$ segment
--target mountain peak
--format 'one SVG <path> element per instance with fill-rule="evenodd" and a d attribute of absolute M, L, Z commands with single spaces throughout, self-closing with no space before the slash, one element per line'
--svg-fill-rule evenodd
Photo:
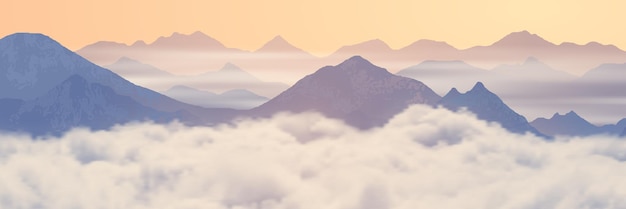
<path fill-rule="evenodd" d="M 357 55 L 356 55 L 344 61 L 336 66 L 339 69 L 345 71 L 365 71 L 375 73 L 382 73 L 389 74 L 389 72 L 385 69 L 379 67 L 373 64 L 369 61 L 361 56 Z"/>
<path fill-rule="evenodd" d="M 394 75 L 383 68 L 374 65 L 359 55 L 352 57 L 335 66 L 326 66 L 307 76 L 297 82 L 291 87 L 266 103 L 252 110 L 257 114 L 269 116 L 277 112 L 288 111 L 294 112 L 311 111 L 317 111 L 330 117 L 342 119 L 347 123 L 356 127 L 365 129 L 385 124 L 392 116 L 402 111 L 410 104 L 424 104 L 433 105 L 441 98 L 424 84 L 412 79 Z"/>
<path fill-rule="evenodd" d="M 543 133 L 554 136 L 557 135 L 580 136 L 585 136 L 599 133 L 600 131 L 597 126 L 593 125 L 573 111 L 569 111 L 568 113 L 562 115 L 556 112 L 550 119 L 542 118 L 538 118 L 532 122 L 531 121 L 532 126 L 536 128 Z"/>
<path fill-rule="evenodd" d="M 287 52 L 291 53 L 296 52 L 304 52 L 304 51 L 294 46 L 287 41 L 281 36 L 277 35 L 256 51 L 258 52 L 262 52 L 275 53 L 280 52 L 284 53 Z"/>
<path fill-rule="evenodd" d="M 268 42 L 273 43 L 271 42 L 278 43 L 287 43 L 287 42 L 281 35 L 277 35 L 275 36 Z"/>
<path fill-rule="evenodd" d="M 374 39 L 370 40 L 359 43 L 352 45 L 344 46 L 337 50 L 335 53 L 346 54 L 356 54 L 368 52 L 385 52 L 391 50 L 391 49 L 388 44 L 383 41 L 379 39 Z"/>
<path fill-rule="evenodd" d="M 545 136 L 529 125 L 525 117 L 515 112 L 509 107 L 495 94 L 486 89 L 482 82 L 477 82 L 475 86 L 469 91 L 463 94 L 460 93 L 454 88 L 439 101 L 439 104 L 448 109 L 456 111 L 463 107 L 472 112 L 479 118 L 488 121 L 494 121 L 500 123 L 504 128 L 516 133 L 523 133 L 530 132 L 539 136 Z"/>
<path fill-rule="evenodd" d="M 578 118 L 578 114 L 576 113 L 572 110 L 570 111 L 564 115 L 568 116 L 577 116 Z"/>
<path fill-rule="evenodd" d="M 30 33 L 20 32 L 18 33 L 14 33 L 6 36 L 2 39 L 7 38 L 11 39 L 14 38 L 23 38 L 40 39 L 47 39 L 52 40 L 51 38 L 46 35 L 39 33 Z"/>
<path fill-rule="evenodd" d="M 161 36 L 150 45 L 155 45 L 168 48 L 179 48 L 184 47 L 182 48 L 201 49 L 207 49 L 226 48 L 222 43 L 211 37 L 201 32 L 198 31 L 191 34 L 187 35 L 175 32 L 171 35 L 167 37 Z"/>
<path fill-rule="evenodd" d="M 541 37 L 536 34 L 533 34 L 525 30 L 524 31 L 514 32 L 507 35 L 498 41 L 493 44 L 494 45 L 509 47 L 525 47 L 534 46 L 534 47 L 538 46 L 555 45 L 547 41 Z"/>
<path fill-rule="evenodd" d="M 461 95 L 461 93 L 457 90 L 458 89 L 454 87 L 445 95 L 458 96 L 456 95 Z"/>
<path fill-rule="evenodd" d="M 479 92 L 488 91 L 482 82 L 477 82 L 470 91 L 471 92 Z"/>
<path fill-rule="evenodd" d="M 554 114 L 550 120 L 562 120 L 564 119 L 570 121 L 587 121 L 584 119 L 575 112 L 572 110 L 573 111 L 569 111 L 569 112 L 562 115 L 558 113 L 558 112 Z"/>
<path fill-rule="evenodd" d="M 375 49 L 381 49 L 385 48 L 385 49 L 389 48 L 390 49 L 389 45 L 387 43 L 380 39 L 373 39 L 361 43 L 358 45 L 362 45 L 367 47 L 371 47 Z"/>
<path fill-rule="evenodd" d="M 360 63 L 374 65 L 366 59 L 359 55 L 354 55 L 356 56 L 353 56 L 341 63 L 340 65 L 346 63 Z"/>
<path fill-rule="evenodd" d="M 132 46 L 146 46 L 147 44 L 148 43 L 144 43 L 146 42 L 142 40 L 138 40 L 131 45 Z"/>
<path fill-rule="evenodd" d="M 17 48 L 27 47 L 41 49 L 47 49 L 51 48 L 60 49 L 65 49 L 62 45 L 48 36 L 40 33 L 15 33 L 4 37 L 0 41 L 5 44 L 9 44 Z"/>
<path fill-rule="evenodd" d="M 218 71 L 223 72 L 239 72 L 244 71 L 241 68 L 236 65 L 232 63 L 228 62 Z"/>
<path fill-rule="evenodd" d="M 204 37 L 208 37 L 209 36 L 204 33 L 200 31 L 196 31 L 191 34 L 189 35 L 192 36 L 196 36 L 196 37 L 200 36 Z"/>
<path fill-rule="evenodd" d="M 416 41 L 405 47 L 399 50 L 405 50 L 412 49 L 410 50 L 426 49 L 430 50 L 437 49 L 456 49 L 455 47 L 451 45 L 446 42 L 441 41 L 437 41 L 426 39 L 421 39 L 417 41 Z"/>

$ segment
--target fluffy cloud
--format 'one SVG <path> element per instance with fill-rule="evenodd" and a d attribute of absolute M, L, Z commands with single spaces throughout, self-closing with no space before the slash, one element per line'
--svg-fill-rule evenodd
<path fill-rule="evenodd" d="M 270 119 L 242 120 L 234 124 L 215 127 L 188 127 L 175 123 L 167 125 L 147 124 L 130 124 L 103 131 L 73 130 L 62 137 L 43 140 L 5 133 L 0 140 L 0 208 L 229 208 L 326 209 L 503 208 L 520 209 L 543 208 L 626 208 L 626 143 L 621 139 L 600 136 L 584 138 L 561 138 L 548 142 L 530 135 L 517 135 L 509 133 L 495 124 L 478 121 L 473 115 L 414 105 L 384 127 L 367 131 L 356 130 L 338 121 L 312 113 L 294 115 L 280 114 Z"/>

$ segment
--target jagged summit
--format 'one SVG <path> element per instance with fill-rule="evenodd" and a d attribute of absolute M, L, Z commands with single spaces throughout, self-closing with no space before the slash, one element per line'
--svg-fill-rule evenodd
<path fill-rule="evenodd" d="M 148 45 L 152 47 L 175 48 L 185 48 L 198 50 L 221 49 L 226 48 L 222 43 L 211 37 L 201 32 L 198 31 L 191 34 L 187 35 L 176 32 L 172 33 L 172 35 L 165 37 L 164 36 L 160 37 L 152 43 Z"/>
<path fill-rule="evenodd" d="M 553 115 L 549 120 L 585 120 L 575 112 L 573 110 L 563 114 L 559 114 L 558 112 Z"/>
<path fill-rule="evenodd" d="M 580 117 L 579 115 L 572 110 L 571 111 L 565 114 L 565 116 L 571 116 L 569 117 L 573 116 Z"/>
<path fill-rule="evenodd" d="M 569 111 L 568 113 L 564 114 L 555 113 L 550 119 L 542 118 L 538 118 L 531 122 L 531 125 L 536 128 L 543 133 L 553 136 L 559 135 L 576 136 L 585 136 L 595 134 L 602 132 L 598 127 L 590 123 L 586 120 L 573 111 Z"/>
<path fill-rule="evenodd" d="M 524 133 L 529 132 L 539 136 L 546 137 L 530 125 L 525 117 L 515 112 L 509 107 L 496 95 L 487 89 L 482 82 L 477 82 L 471 90 L 463 94 L 453 89 L 440 100 L 439 104 L 448 109 L 456 111 L 464 107 L 478 116 L 478 118 L 488 121 L 497 122 L 501 124 L 503 128 L 516 133 Z"/>

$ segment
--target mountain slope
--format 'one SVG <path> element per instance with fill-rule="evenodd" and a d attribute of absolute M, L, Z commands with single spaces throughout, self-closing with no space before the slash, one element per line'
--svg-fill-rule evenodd
<path fill-rule="evenodd" d="M 355 56 L 336 66 L 326 66 L 300 80 L 293 86 L 261 106 L 251 110 L 252 115 L 263 116 L 268 116 L 281 111 L 300 112 L 312 110 L 322 113 L 328 116 L 341 119 L 356 127 L 365 129 L 385 124 L 389 119 L 406 108 L 409 104 L 426 104 L 433 105 L 441 98 L 424 84 L 415 80 L 394 75 L 382 68 L 375 66 L 360 56 Z"/>
<path fill-rule="evenodd" d="M 9 114 L 10 127 L 15 128 L 11 131 L 21 131 L 38 135 L 49 133 L 55 134 L 59 134 L 73 127 L 88 127 L 94 129 L 105 129 L 116 124 L 134 121 L 149 120 L 157 122 L 166 122 L 178 117 L 177 113 L 169 113 L 158 111 L 140 104 L 128 96 L 123 96 L 116 93 L 112 88 L 96 83 L 90 83 L 82 77 L 78 75 L 72 75 L 60 84 L 41 96 L 33 100 L 24 102 L 17 110 Z"/>
<path fill-rule="evenodd" d="M 463 94 L 461 94 L 455 87 L 439 101 L 440 105 L 451 110 L 456 111 L 463 107 L 476 114 L 477 117 L 483 120 L 501 123 L 503 128 L 515 133 L 524 133 L 529 132 L 539 136 L 544 136 L 544 135 L 531 126 L 528 122 L 525 117 L 517 113 L 507 106 L 498 96 L 486 89 L 482 82 L 478 82 L 471 90 Z"/>
<path fill-rule="evenodd" d="M 462 51 L 460 59 L 472 64 L 477 63 L 480 67 L 491 68 L 504 63 L 517 63 L 521 62 L 528 57 L 535 57 L 558 70 L 564 71 L 574 75 L 581 75 L 589 69 L 603 63 L 626 61 L 626 52 L 623 51 L 612 45 L 603 45 L 596 43 L 589 43 L 584 45 L 580 45 L 571 43 L 563 43 L 559 45 L 549 42 L 537 35 L 526 31 L 520 31 L 511 33 L 489 46 L 477 46 Z"/>
<path fill-rule="evenodd" d="M 64 47 L 57 42 L 44 35 L 40 34 L 16 33 L 0 39 L 0 73 L 8 76 L 0 77 L 0 98 L 12 98 L 24 100 L 34 99 L 73 75 L 78 75 L 89 81 L 111 87 L 118 94 L 130 97 L 143 105 L 159 110 L 172 112 L 184 109 L 194 109 L 194 107 L 176 101 L 152 91 L 135 85 L 108 70 L 93 64 Z"/>

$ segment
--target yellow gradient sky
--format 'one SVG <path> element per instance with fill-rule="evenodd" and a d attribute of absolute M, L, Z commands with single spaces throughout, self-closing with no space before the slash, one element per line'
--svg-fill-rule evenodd
<path fill-rule="evenodd" d="M 173 32 L 189 33 L 201 31 L 223 42 L 226 46 L 251 50 L 256 49 L 276 35 L 280 35 L 296 46 L 319 55 L 328 54 L 341 46 L 378 38 L 388 43 L 393 48 L 400 48 L 422 38 L 445 41 L 459 48 L 464 48 L 475 45 L 486 45 L 513 31 L 527 30 L 536 33 L 550 41 L 558 43 L 565 41 L 584 43 L 595 41 L 606 44 L 614 44 L 626 50 L 626 27 L 622 24 L 626 17 L 626 1 L 620 0 L 376 0 L 171 0 L 4 0 L 0 9 L 0 37 L 16 32 L 38 32 L 47 34 L 73 50 L 100 40 L 131 43 L 137 40 L 153 41 L 160 36 L 168 36 Z"/>

